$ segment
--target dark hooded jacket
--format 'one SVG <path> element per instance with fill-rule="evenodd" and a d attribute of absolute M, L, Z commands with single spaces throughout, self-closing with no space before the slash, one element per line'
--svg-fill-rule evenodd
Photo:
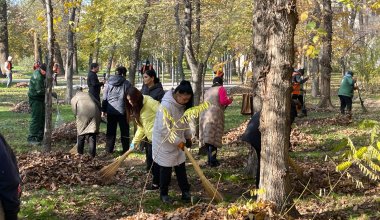
<path fill-rule="evenodd" d="M 20 208 L 20 204 L 19 193 L 18 188 L 21 181 L 20 178 L 16 158 L 9 146 L 7 146 L 6 141 L 0 133 L 0 200 L 5 216 L 6 220 L 10 216 L 14 216 L 18 213 Z"/>
<path fill-rule="evenodd" d="M 114 75 L 109 77 L 109 79 L 104 90 L 103 96 L 102 107 L 102 112 L 106 112 L 107 114 L 116 115 L 125 115 L 125 101 L 127 91 L 131 88 L 131 86 L 130 82 L 120 75 Z"/>
<path fill-rule="evenodd" d="M 165 93 L 165 92 L 161 83 L 159 82 L 157 83 L 156 83 L 151 87 L 150 88 L 144 84 L 143 85 L 141 91 L 141 92 L 143 95 L 147 95 L 160 102 L 161 102 L 162 99 Z"/>

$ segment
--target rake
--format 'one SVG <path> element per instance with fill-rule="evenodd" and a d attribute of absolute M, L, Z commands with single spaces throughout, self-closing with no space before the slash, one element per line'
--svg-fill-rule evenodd
<path fill-rule="evenodd" d="M 211 183 L 205 176 L 203 172 L 196 161 L 195 160 L 192 155 L 185 146 L 184 148 L 184 152 L 191 162 L 197 174 L 200 178 L 202 184 L 206 192 L 211 198 L 215 198 L 215 199 L 218 203 L 223 201 L 224 200 L 223 197 Z"/>

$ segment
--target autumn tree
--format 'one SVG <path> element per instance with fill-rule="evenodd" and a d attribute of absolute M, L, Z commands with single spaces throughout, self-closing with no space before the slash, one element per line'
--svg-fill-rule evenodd
<path fill-rule="evenodd" d="M 51 151 L 51 145 L 52 123 L 52 74 L 54 51 L 54 44 L 55 38 L 53 24 L 53 11 L 52 4 L 51 0 L 45 0 L 46 14 L 47 34 L 48 62 L 46 74 L 46 89 L 45 98 L 46 110 L 45 119 L 44 138 L 43 143 L 45 151 Z"/>
<path fill-rule="evenodd" d="M 322 16 L 322 21 L 321 25 L 326 32 L 326 35 L 322 37 L 322 45 L 321 54 L 319 62 L 320 62 L 321 80 L 321 98 L 318 106 L 323 108 L 327 108 L 332 107 L 330 89 L 331 91 L 331 77 L 332 69 L 331 65 L 332 57 L 332 18 L 333 20 L 332 14 L 333 14 L 331 6 L 331 0 L 322 0 L 321 8 Z"/>
<path fill-rule="evenodd" d="M 261 143 L 264 147 L 261 153 L 260 188 L 265 189 L 265 192 L 259 196 L 260 199 L 273 201 L 279 210 L 285 204 L 289 191 L 287 187 L 288 173 L 288 166 L 287 162 L 290 139 L 290 93 L 291 89 L 290 80 L 294 58 L 294 33 L 297 21 L 297 15 L 295 1 L 291 0 L 276 1 L 256 0 L 254 3 L 253 16 L 254 36 L 253 41 L 254 49 L 254 59 L 257 66 L 257 74 L 259 74 L 262 103 L 262 111 L 260 127 L 262 134 L 262 138 Z"/>
<path fill-rule="evenodd" d="M 7 12 L 7 1 L 5 0 L 0 0 L 0 46 L 0 65 L 3 66 L 3 65 L 7 59 L 8 53 L 9 53 L 8 44 L 8 31 Z M 0 73 L 2 73 L 2 68 L 0 68 Z"/>

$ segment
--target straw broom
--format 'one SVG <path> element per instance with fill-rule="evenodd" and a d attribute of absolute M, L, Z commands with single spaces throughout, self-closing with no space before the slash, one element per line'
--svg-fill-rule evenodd
<path fill-rule="evenodd" d="M 74 155 L 75 154 L 77 153 L 77 144 L 75 144 L 73 148 L 69 151 L 69 153 Z"/>
<path fill-rule="evenodd" d="M 130 149 L 118 158 L 115 161 L 108 165 L 104 167 L 99 171 L 102 179 L 109 179 L 115 175 L 118 169 L 121 165 L 123 162 L 133 150 L 131 149 Z"/>
<path fill-rule="evenodd" d="M 223 197 L 205 176 L 202 171 L 198 164 L 193 157 L 186 147 L 184 147 L 184 151 L 187 156 L 191 162 L 197 174 L 200 178 L 201 180 L 201 182 L 206 192 L 211 198 L 215 198 L 215 199 L 218 203 L 223 201 Z"/>

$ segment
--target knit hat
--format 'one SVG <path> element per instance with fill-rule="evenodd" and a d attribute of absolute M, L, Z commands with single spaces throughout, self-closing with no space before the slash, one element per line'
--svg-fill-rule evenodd
<path fill-rule="evenodd" d="M 40 69 L 44 70 L 45 72 L 47 70 L 47 66 L 44 62 L 42 65 L 41 63 Z"/>
<path fill-rule="evenodd" d="M 223 84 L 223 78 L 221 77 L 215 77 L 213 80 L 213 86 L 222 86 Z"/>

